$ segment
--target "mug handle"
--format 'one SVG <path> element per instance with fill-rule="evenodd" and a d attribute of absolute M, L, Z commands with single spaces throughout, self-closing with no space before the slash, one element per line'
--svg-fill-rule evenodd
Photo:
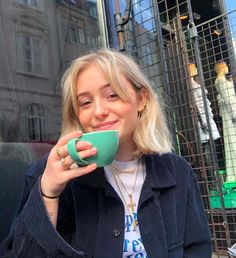
<path fill-rule="evenodd" d="M 76 143 L 81 139 L 79 138 L 74 138 L 70 140 L 69 139 L 67 146 L 68 152 L 71 158 L 79 165 L 84 166 L 89 164 L 89 162 L 83 159 L 79 154 L 76 149 Z"/>

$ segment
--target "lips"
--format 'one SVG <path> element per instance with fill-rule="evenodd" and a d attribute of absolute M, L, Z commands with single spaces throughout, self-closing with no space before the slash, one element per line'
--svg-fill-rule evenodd
<path fill-rule="evenodd" d="M 100 123 L 94 126 L 94 127 L 96 131 L 103 130 L 109 130 L 116 129 L 117 125 L 117 121 L 118 123 L 117 119 L 116 121 L 112 121 Z"/>

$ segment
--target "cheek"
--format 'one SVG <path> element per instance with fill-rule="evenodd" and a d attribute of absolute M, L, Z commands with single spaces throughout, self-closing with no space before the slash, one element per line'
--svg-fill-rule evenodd
<path fill-rule="evenodd" d="M 128 122 L 132 122 L 132 123 L 136 121 L 137 121 L 138 114 L 138 110 L 135 108 L 131 106 L 130 107 L 126 107 L 124 110 L 124 113 L 128 121 Z"/>
<path fill-rule="evenodd" d="M 77 117 L 79 121 L 81 126 L 85 129 L 87 128 L 85 127 L 87 127 L 90 120 L 89 113 L 87 112 L 82 111 L 78 111 L 77 113 Z"/>

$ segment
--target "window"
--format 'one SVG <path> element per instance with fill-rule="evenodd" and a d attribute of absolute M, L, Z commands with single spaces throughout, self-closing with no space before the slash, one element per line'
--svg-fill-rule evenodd
<path fill-rule="evenodd" d="M 24 4 L 28 5 L 32 7 L 38 8 L 39 6 L 39 0 L 17 0 L 20 2 Z"/>
<path fill-rule="evenodd" d="M 19 68 L 25 72 L 27 72 L 37 74 L 42 74 L 42 41 L 39 37 L 32 35 L 28 33 L 17 33 L 16 43 L 17 45 L 17 63 Z"/>
<path fill-rule="evenodd" d="M 89 9 L 89 12 L 90 16 L 96 19 L 97 17 L 97 8 L 95 4 L 93 7 L 92 5 Z"/>
<path fill-rule="evenodd" d="M 87 35 L 87 41 L 89 48 L 93 49 L 98 47 L 98 37 L 96 36 Z"/>
<path fill-rule="evenodd" d="M 36 140 L 38 141 L 42 141 L 44 137 L 44 118 L 37 116 L 32 115 L 28 117 L 28 130 L 29 140 L 32 141 Z"/>
<path fill-rule="evenodd" d="M 46 130 L 45 126 L 46 124 L 45 111 L 44 107 L 38 104 L 30 104 L 26 106 L 25 106 L 23 111 L 23 115 L 25 122 L 25 126 L 26 126 L 25 130 L 26 134 L 26 140 L 29 141 L 41 141 L 45 140 L 46 136 Z"/>
<path fill-rule="evenodd" d="M 84 44 L 85 43 L 85 39 L 84 26 L 83 21 L 75 18 L 72 18 L 70 22 L 70 38 L 71 42 L 76 43 Z"/>

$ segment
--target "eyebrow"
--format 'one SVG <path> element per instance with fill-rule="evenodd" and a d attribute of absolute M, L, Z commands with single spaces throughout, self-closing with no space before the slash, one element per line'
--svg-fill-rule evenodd
<path fill-rule="evenodd" d="M 86 95 L 90 94 L 91 93 L 87 91 L 83 91 L 85 92 L 82 92 L 76 95 L 76 98 Z M 112 86 L 108 83 L 100 87 L 101 91 L 102 90 L 106 88 L 110 87 Z"/>

